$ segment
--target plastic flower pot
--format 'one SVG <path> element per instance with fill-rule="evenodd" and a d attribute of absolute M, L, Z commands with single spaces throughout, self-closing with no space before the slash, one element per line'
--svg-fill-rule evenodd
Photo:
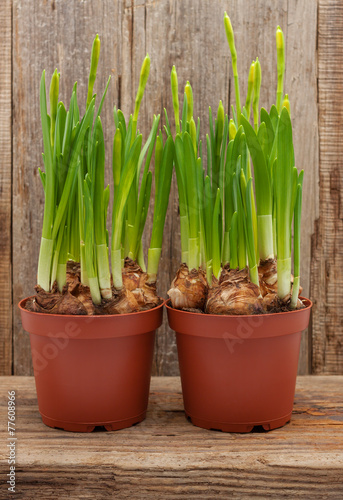
<path fill-rule="evenodd" d="M 308 326 L 312 304 L 310 300 L 303 298 L 306 308 L 299 310 L 273 314 L 238 316 L 224 316 L 194 313 L 173 309 L 168 300 L 167 307 L 169 323 L 176 335 L 185 413 L 194 425 L 207 429 L 220 430 L 226 432 L 249 432 L 256 426 L 261 426 L 266 430 L 278 428 L 290 421 L 293 407 L 301 334 Z"/>
<path fill-rule="evenodd" d="M 117 430 L 131 426 L 145 419 L 148 401 L 154 344 L 155 330 L 162 324 L 163 304 L 153 309 L 131 314 L 95 316 L 80 316 L 43 314 L 27 311 L 24 306 L 28 299 L 23 299 L 19 305 L 23 327 L 30 335 L 31 347 L 39 410 L 44 423 L 49 426 L 77 432 L 91 432 L 96 426 L 103 426 L 108 430 Z"/>

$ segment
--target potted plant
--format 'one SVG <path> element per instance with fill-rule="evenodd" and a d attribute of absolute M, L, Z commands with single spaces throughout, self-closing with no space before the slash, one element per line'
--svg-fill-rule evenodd
<path fill-rule="evenodd" d="M 258 425 L 267 430 L 280 427 L 290 420 L 293 406 L 301 333 L 308 325 L 312 302 L 300 297 L 300 228 L 303 170 L 299 174 L 295 166 L 289 100 L 283 93 L 285 58 L 283 33 L 278 26 L 276 34 L 278 83 L 276 103 L 268 113 L 263 107 L 259 112 L 259 100 L 261 81 L 261 67 L 257 58 L 250 67 L 246 103 L 241 106 L 234 35 L 229 17 L 225 12 L 224 23 L 231 54 L 237 106 L 230 121 L 220 101 L 214 126 L 211 109 L 209 113 L 209 133 L 206 137 L 207 155 L 206 168 L 199 131 L 200 121 L 196 126 L 193 116 L 193 97 L 190 85 L 186 84 L 181 124 L 179 118 L 176 70 L 172 70 L 171 81 L 176 128 L 175 145 L 175 159 L 180 209 L 182 263 L 168 293 L 170 299 L 167 305 L 169 324 L 176 334 L 185 411 L 192 423 L 201 427 L 231 432 L 248 432 Z M 292 222 L 294 234 L 292 258 Z M 253 111 L 252 126 L 250 122 L 251 107 Z M 292 259 L 294 279 L 291 274 Z"/>
<path fill-rule="evenodd" d="M 97 35 L 93 43 L 85 114 L 81 118 L 77 100 L 77 84 L 73 88 L 69 110 L 58 100 L 60 75 L 55 70 L 50 83 L 50 116 L 47 111 L 45 76 L 43 71 L 40 90 L 40 104 L 43 135 L 45 171 L 39 170 L 45 194 L 44 218 L 37 276 L 36 295 L 25 299 L 19 304 L 24 330 L 29 331 L 39 408 L 44 423 L 50 426 L 75 431 L 92 431 L 96 425 L 111 430 L 123 428 L 144 420 L 148 400 L 155 331 L 162 323 L 163 301 L 156 294 L 156 281 L 173 167 L 173 141 L 171 137 L 163 143 L 162 133 L 158 134 L 159 116 L 155 116 L 147 142 L 142 146 L 142 135 L 137 132 L 137 119 L 150 68 L 149 55 L 143 62 L 133 116 L 127 121 L 122 112 L 114 107 L 115 134 L 113 144 L 113 203 L 111 240 L 106 227 L 110 190 L 104 186 L 105 170 L 105 152 L 103 131 L 100 116 L 109 82 L 96 111 L 93 91 L 100 51 L 100 41 Z M 153 226 L 146 271 L 142 243 L 142 237 L 149 207 L 153 175 L 149 169 L 155 144 L 155 192 Z M 109 262 L 109 245 L 111 249 L 112 277 Z"/>

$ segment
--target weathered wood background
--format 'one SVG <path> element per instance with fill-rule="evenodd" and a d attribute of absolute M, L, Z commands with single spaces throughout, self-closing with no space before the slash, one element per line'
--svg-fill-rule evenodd
<path fill-rule="evenodd" d="M 43 426 L 37 407 L 36 391 L 33 377 L 2 377 L 0 389 L 0 421 L 7 422 L 7 391 L 15 389 L 17 413 L 16 422 L 17 449 L 16 470 L 16 493 L 12 498 L 25 499 L 54 499 L 63 500 L 89 499 L 144 500 L 157 499 L 198 500 L 233 499 L 341 500 L 343 489 L 343 376 L 299 376 L 297 381 L 292 419 L 285 427 L 268 432 L 254 432 L 247 434 L 212 432 L 193 426 L 185 419 L 180 380 L 176 377 L 152 377 L 147 419 L 136 426 L 116 432 L 94 432 L 86 434 L 68 432 Z M 7 460 L 0 460 L 0 475 L 9 474 Z M 8 433 L 4 426 L 0 426 L 0 442 L 7 443 Z M 5 494 L 5 481 L 0 486 L 0 498 L 11 499 L 10 493 Z"/>
<path fill-rule="evenodd" d="M 56 66 L 61 73 L 61 93 L 64 101 L 68 102 L 73 83 L 77 79 L 80 103 L 84 103 L 92 39 L 98 32 L 102 43 L 96 90 L 101 94 L 110 73 L 112 80 L 102 116 L 107 144 L 106 154 L 109 167 L 114 129 L 112 110 L 114 104 L 126 113 L 132 112 L 141 63 L 147 51 L 151 58 L 151 72 L 139 118 L 139 128 L 146 137 L 154 113 L 161 113 L 163 125 L 163 107 L 173 116 L 170 88 L 170 71 L 173 64 L 177 67 L 181 97 L 182 87 L 188 78 L 193 86 L 195 115 L 201 117 L 203 134 L 207 128 L 209 104 L 216 110 L 220 98 L 228 112 L 234 99 L 231 65 L 222 19 L 224 11 L 228 11 L 235 29 L 241 87 L 245 92 L 249 65 L 258 55 L 262 66 L 261 104 L 268 108 L 275 98 L 276 82 L 275 30 L 278 24 L 283 28 L 286 42 L 286 74 L 285 91 L 290 94 L 297 166 L 305 169 L 302 239 L 302 277 L 303 293 L 314 301 L 311 327 L 302 340 L 299 373 L 343 373 L 343 312 L 341 304 L 343 279 L 342 186 L 341 178 L 343 145 L 340 134 L 343 111 L 343 5 L 339 0 L 7 0 L 1 0 L 0 19 L 1 47 L 0 70 L 0 211 L 1 215 L 0 258 L 0 374 L 31 374 L 31 359 L 28 335 L 23 332 L 17 307 L 18 301 L 33 292 L 42 224 L 43 194 L 37 168 L 42 165 L 42 145 L 39 109 L 39 80 L 44 67 L 49 79 Z M 167 218 L 159 284 L 160 294 L 164 296 L 180 260 L 177 189 L 174 181 Z M 173 375 L 179 373 L 174 336 L 166 324 L 157 333 L 154 374 Z M 151 213 L 147 224 L 151 228 Z"/>

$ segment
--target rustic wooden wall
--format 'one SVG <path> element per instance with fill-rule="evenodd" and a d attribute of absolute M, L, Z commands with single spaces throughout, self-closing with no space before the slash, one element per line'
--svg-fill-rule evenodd
<path fill-rule="evenodd" d="M 303 257 L 302 280 L 305 295 L 315 300 L 312 328 L 302 339 L 299 373 L 310 373 L 312 360 L 315 372 L 343 373 L 342 316 L 340 285 L 343 279 L 340 273 L 343 252 L 339 246 L 342 217 L 340 210 L 340 158 L 339 129 L 343 106 L 339 93 L 342 86 L 341 24 L 343 14 L 338 0 L 40 0 L 2 0 L 0 20 L 2 55 L 0 62 L 0 146 L 1 162 L 0 185 L 1 238 L 0 243 L 0 373 L 30 374 L 31 366 L 28 336 L 22 330 L 16 303 L 32 292 L 35 280 L 42 219 L 43 195 L 37 170 L 41 163 L 42 144 L 39 111 L 39 78 L 44 67 L 49 77 L 56 66 L 61 73 L 61 93 L 64 101 L 69 101 L 73 81 L 78 80 L 79 101 L 84 103 L 91 44 L 94 35 L 98 32 L 102 43 L 96 91 L 102 92 L 109 74 L 113 76 L 102 117 L 107 141 L 106 157 L 111 158 L 111 138 L 114 132 L 112 109 L 114 103 L 126 113 L 132 112 L 141 63 L 147 51 L 151 58 L 151 71 L 139 119 L 139 129 L 146 135 L 154 113 L 162 113 L 165 106 L 172 117 L 172 107 L 169 78 L 172 65 L 176 65 L 181 90 L 188 78 L 193 86 L 195 114 L 201 117 L 203 134 L 207 128 L 209 104 L 216 110 L 220 98 L 228 112 L 234 100 L 232 74 L 222 18 L 224 10 L 228 11 L 235 29 L 242 91 L 246 87 L 247 73 L 252 59 L 258 56 L 262 66 L 261 104 L 268 108 L 275 99 L 276 76 L 275 30 L 278 23 L 283 29 L 286 41 L 286 91 L 290 93 L 297 165 L 305 170 L 302 253 Z M 165 294 L 180 259 L 177 193 L 174 181 L 167 218 L 159 285 L 161 296 Z M 165 322 L 157 335 L 154 368 L 154 374 L 175 375 L 178 368 L 174 336 Z M 320 135 L 320 163 L 319 158 L 318 124 Z M 13 345 L 12 340 L 12 298 L 13 302 Z M 151 213 L 148 222 L 151 227 Z"/>
<path fill-rule="evenodd" d="M 11 219 L 12 205 L 11 201 L 12 195 L 12 77 L 11 73 L 12 43 L 11 0 L 6 0 L 1 3 L 0 16 L 0 22 L 2 55 L 0 59 L 0 180 L 0 375 L 12 374 L 12 274 L 11 270 L 12 250 Z"/>
<path fill-rule="evenodd" d="M 342 304 L 343 264 L 343 185 L 342 170 L 343 146 L 342 135 L 343 109 L 343 5 L 340 0 L 321 0 L 319 4 L 318 19 L 318 75 L 320 162 L 319 176 L 320 194 L 318 201 L 319 216 L 316 220 L 314 233 L 312 239 L 311 282 L 311 291 L 315 301 L 313 311 L 312 327 L 313 343 L 313 373 L 343 373 L 343 308 Z"/>

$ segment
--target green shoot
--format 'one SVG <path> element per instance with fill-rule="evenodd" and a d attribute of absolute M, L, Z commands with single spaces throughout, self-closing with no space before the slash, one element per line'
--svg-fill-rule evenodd
<path fill-rule="evenodd" d="M 246 100 L 245 104 L 245 108 L 247 113 L 247 118 L 248 122 L 250 120 L 251 104 L 253 94 L 254 86 L 254 74 L 255 62 L 254 60 L 251 64 L 249 72 L 248 81 L 248 87 Z"/>
<path fill-rule="evenodd" d="M 230 19 L 226 12 L 224 14 L 224 25 L 231 55 L 233 73 L 235 86 L 236 105 L 238 124 L 240 126 L 241 107 L 239 85 L 237 66 L 237 54 L 235 46 L 234 38 L 234 34 Z"/>
<path fill-rule="evenodd" d="M 285 56 L 284 37 L 283 33 L 279 25 L 277 28 L 276 35 L 277 60 L 277 88 L 276 107 L 279 115 L 281 111 L 281 105 L 283 93 L 283 86 L 285 67 Z"/>

